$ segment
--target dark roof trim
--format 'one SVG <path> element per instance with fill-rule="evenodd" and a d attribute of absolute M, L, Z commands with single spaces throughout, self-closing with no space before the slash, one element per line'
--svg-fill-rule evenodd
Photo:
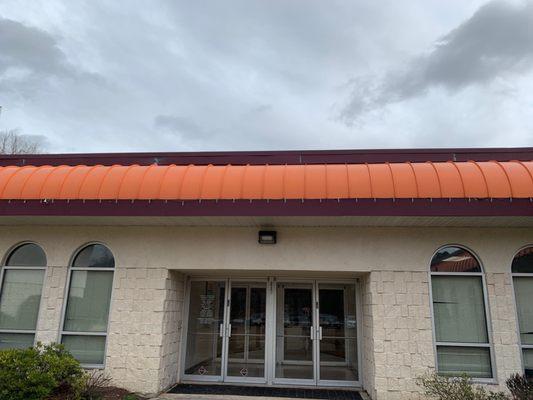
<path fill-rule="evenodd" d="M 471 148 L 431 149 L 399 149 L 335 150 L 279 151 L 223 152 L 183 152 L 161 153 L 106 153 L 64 154 L 16 155 L 6 155 L 0 156 L 0 166 L 14 165 L 18 166 L 31 165 L 98 165 L 112 165 L 116 164 L 125 165 L 137 164 L 142 165 L 149 165 L 153 164 L 166 165 L 174 164 L 179 165 L 195 164 L 200 165 L 222 165 L 231 164 L 235 165 L 288 164 L 340 164 L 349 163 L 422 162 L 431 161 L 435 162 L 450 161 L 509 161 L 513 160 L 526 161 L 533 160 L 533 148 Z"/>
<path fill-rule="evenodd" d="M 253 200 L 222 200 L 184 201 L 116 200 L 77 200 L 73 201 L 63 200 L 4 200 L 0 201 L 0 216 L 459 216 L 533 216 L 533 199 L 374 199 L 347 199 L 345 200 Z"/>

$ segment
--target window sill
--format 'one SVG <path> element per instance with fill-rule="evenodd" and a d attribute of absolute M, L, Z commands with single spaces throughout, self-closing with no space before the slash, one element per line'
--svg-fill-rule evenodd
<path fill-rule="evenodd" d="M 104 364 L 85 364 L 81 363 L 80 365 L 83 369 L 92 370 L 102 370 L 106 367 L 105 366 Z"/>
<path fill-rule="evenodd" d="M 496 386 L 499 385 L 498 381 L 494 378 L 472 378 L 472 382 L 475 384 L 479 384 Z"/>

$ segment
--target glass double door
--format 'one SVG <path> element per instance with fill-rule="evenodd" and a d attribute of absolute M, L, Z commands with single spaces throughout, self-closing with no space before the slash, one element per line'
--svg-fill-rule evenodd
<path fill-rule="evenodd" d="M 189 300 L 189 311 L 185 366 L 185 376 L 193 380 L 238 381 L 263 382 L 266 380 L 265 369 L 267 282 L 207 281 L 191 281 Z"/>
<path fill-rule="evenodd" d="M 241 281 L 229 280 L 191 280 L 189 290 L 189 306 L 184 365 L 184 380 L 269 383 L 274 384 L 333 385 L 354 385 L 359 381 L 356 306 L 356 283 L 336 283 L 315 281 L 299 282 L 277 282 L 273 279 L 262 281 Z"/>
<path fill-rule="evenodd" d="M 277 284 L 276 295 L 275 377 L 275 381 L 282 383 L 351 385 L 359 380 L 355 284 L 343 284 L 314 282 L 297 284 L 288 282 Z"/>

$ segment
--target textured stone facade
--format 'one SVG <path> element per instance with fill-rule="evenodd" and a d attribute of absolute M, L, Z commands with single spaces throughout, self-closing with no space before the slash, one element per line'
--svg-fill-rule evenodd
<path fill-rule="evenodd" d="M 180 370 L 180 356 L 181 334 L 184 312 L 183 308 L 184 304 L 185 281 L 183 274 L 176 271 L 170 271 L 169 275 L 170 283 L 170 288 L 168 289 L 164 307 L 163 326 L 162 355 L 159 370 L 159 385 L 160 389 L 167 388 L 178 381 Z"/>
<path fill-rule="evenodd" d="M 139 392 L 156 393 L 177 382 L 179 378 L 179 358 L 185 286 L 185 279 L 182 273 L 164 268 L 116 267 L 111 307 L 105 371 L 120 385 Z M 429 276 L 427 272 L 391 271 L 380 270 L 365 274 L 361 279 L 363 321 L 362 356 L 362 372 L 363 386 L 373 400 L 420 399 L 420 390 L 415 383 L 415 378 L 435 369 L 435 365 L 429 291 Z M 490 314 L 489 319 L 494 347 L 498 385 L 489 385 L 495 389 L 502 389 L 505 378 L 521 369 L 513 289 L 510 273 L 487 273 L 486 278 Z M 36 339 L 46 343 L 58 340 L 68 271 L 68 267 L 47 267 Z"/>
<path fill-rule="evenodd" d="M 187 312 L 183 310 L 186 274 L 223 277 L 230 276 L 282 276 L 286 279 L 329 277 L 339 279 L 359 277 L 361 282 L 362 306 L 361 374 L 363 386 L 374 400 L 417 399 L 421 397 L 414 378 L 435 369 L 432 322 L 430 309 L 428 264 L 436 249 L 450 243 L 460 243 L 476 252 L 486 272 L 490 332 L 494 350 L 496 381 L 490 388 L 501 388 L 509 374 L 521 371 L 514 297 L 509 264 L 519 248 L 533 243 L 532 228 L 328 227 L 282 227 L 278 229 L 280 241 L 276 246 L 260 246 L 256 240 L 257 229 L 248 227 L 72 226 L 48 227 L 44 226 L 4 226 L 0 241 L 0 252 L 5 254 L 19 242 L 30 240 L 42 246 L 47 255 L 49 267 L 46 272 L 36 336 L 36 340 L 44 342 L 58 341 L 66 291 L 69 261 L 76 250 L 85 243 L 96 240 L 106 244 L 117 258 L 111 306 L 105 370 L 119 384 L 135 391 L 153 394 L 179 381 L 181 328 Z"/>
<path fill-rule="evenodd" d="M 364 382 L 365 388 L 372 398 L 378 400 L 419 399 L 419 389 L 415 383 L 416 377 L 434 369 L 435 365 L 432 334 L 432 324 L 429 299 L 428 274 L 423 272 L 387 271 L 376 271 L 366 275 L 364 283 L 365 290 L 364 299 L 364 354 L 365 376 L 369 377 Z"/>
<path fill-rule="evenodd" d="M 66 282 L 68 274 L 68 267 L 47 266 L 46 272 L 44 281 L 38 321 L 36 335 L 36 340 L 45 343 L 57 342 L 59 339 L 59 332 L 62 316 L 64 298 L 66 291 Z"/>
<path fill-rule="evenodd" d="M 116 271 L 108 338 L 106 364 L 105 370 L 117 383 L 131 390 L 147 393 L 156 393 L 166 388 L 177 381 L 178 356 L 180 333 L 179 317 L 183 301 L 183 280 L 181 274 L 162 268 L 136 268 L 118 267 Z"/>

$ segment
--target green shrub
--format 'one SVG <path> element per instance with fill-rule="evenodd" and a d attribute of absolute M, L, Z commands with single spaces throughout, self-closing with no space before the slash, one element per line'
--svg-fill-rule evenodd
<path fill-rule="evenodd" d="M 513 400 L 529 400 L 533 399 L 533 380 L 529 379 L 524 375 L 514 374 L 506 381 L 506 385 L 511 393 Z"/>
<path fill-rule="evenodd" d="M 418 385 L 424 389 L 425 396 L 430 399 L 441 400 L 507 400 L 508 398 L 504 393 L 498 392 L 491 392 L 482 387 L 473 385 L 472 380 L 466 375 L 454 378 L 434 374 L 430 374 L 418 379 Z"/>
<path fill-rule="evenodd" d="M 39 343 L 35 347 L 24 349 L 9 349 L 0 351 L 0 400 L 39 400 L 44 399 L 58 392 L 62 393 L 64 399 L 79 399 L 79 392 L 83 379 L 84 373 L 77 360 L 61 345 L 54 344 L 44 346 Z"/>
<path fill-rule="evenodd" d="M 141 397 L 138 396 L 134 394 L 127 394 L 121 399 L 124 400 L 141 400 Z"/>

